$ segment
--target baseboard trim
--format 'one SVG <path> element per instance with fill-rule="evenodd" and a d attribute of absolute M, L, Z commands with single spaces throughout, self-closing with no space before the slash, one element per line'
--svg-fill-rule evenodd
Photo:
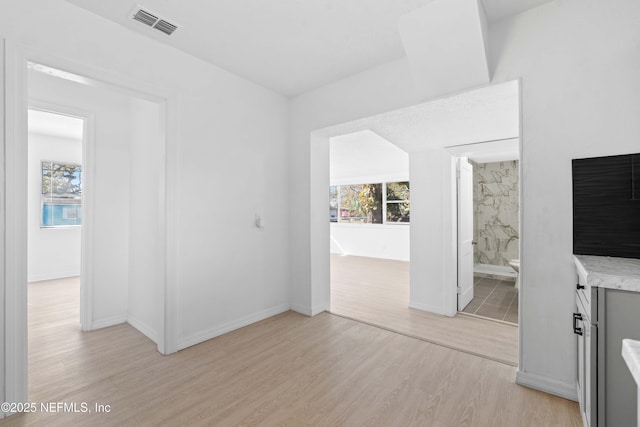
<path fill-rule="evenodd" d="M 540 391 L 574 401 L 578 401 L 578 398 L 575 384 L 569 384 L 534 374 L 528 373 L 518 370 L 516 374 L 516 384 L 520 385 Z"/>
<path fill-rule="evenodd" d="M 72 277 L 80 276 L 80 271 L 74 271 L 72 272 L 64 272 L 49 274 L 43 274 L 31 276 L 28 277 L 27 280 L 29 283 L 34 282 L 38 282 L 43 281 L 60 279 Z"/>
<path fill-rule="evenodd" d="M 291 310 L 303 315 L 311 317 L 312 315 L 312 309 L 308 307 L 297 304 L 291 304 L 290 308 Z"/>
<path fill-rule="evenodd" d="M 326 311 L 330 311 L 330 303 L 326 302 L 328 303 L 319 304 L 310 308 L 305 306 L 303 306 L 296 304 L 291 304 L 290 309 L 291 310 L 306 316 L 312 317 L 316 315 Z"/>
<path fill-rule="evenodd" d="M 128 313 L 127 318 L 127 323 L 129 324 L 140 332 L 152 341 L 157 344 L 158 342 L 158 333 L 151 327 L 147 324 L 136 317 Z"/>
<path fill-rule="evenodd" d="M 243 327 L 290 310 L 291 306 L 288 304 L 282 304 L 244 317 L 224 324 L 220 326 L 199 332 L 178 340 L 177 351 L 181 350 Z"/>
<path fill-rule="evenodd" d="M 93 321 L 89 330 L 95 330 L 113 326 L 127 322 L 127 316 L 124 314 L 119 315 Z"/>
<path fill-rule="evenodd" d="M 509 266 L 503 266 L 484 264 L 474 264 L 474 273 L 502 276 L 506 277 L 515 278 L 517 277 L 517 273 Z"/>
<path fill-rule="evenodd" d="M 330 304 L 331 303 L 327 302 L 312 307 L 312 312 L 311 316 L 314 316 L 323 312 L 331 310 L 330 309 Z"/>
<path fill-rule="evenodd" d="M 427 304 L 417 303 L 418 302 L 409 301 L 409 308 L 411 308 L 432 313 L 441 315 L 449 317 L 453 317 L 456 313 L 450 313 L 446 312 L 440 307 Z"/>

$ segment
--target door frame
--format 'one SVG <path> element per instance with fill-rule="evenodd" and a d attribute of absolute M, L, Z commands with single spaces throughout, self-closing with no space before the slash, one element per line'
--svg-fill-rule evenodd
<path fill-rule="evenodd" d="M 519 210 L 518 214 L 519 228 L 519 239 L 518 246 L 521 268 L 518 274 L 520 286 L 518 292 L 518 298 L 519 318 L 518 322 L 519 336 L 519 342 L 522 343 L 522 316 L 521 307 L 523 290 L 522 286 L 523 243 L 523 198 L 522 171 L 523 173 L 522 160 L 522 125 L 521 106 L 519 114 L 520 119 L 519 136 L 495 140 L 483 141 L 446 147 L 451 156 L 456 159 L 460 157 L 467 157 L 470 151 L 481 151 L 492 144 L 510 142 L 517 143 L 518 149 L 518 190 Z M 458 209 L 457 194 L 457 186 L 455 186 L 454 192 L 455 206 L 452 212 L 457 222 Z M 522 101 L 522 88 L 519 80 L 519 104 L 521 105 Z M 457 302 L 457 287 L 453 287 L 449 292 L 455 296 Z M 519 344 L 519 366 L 522 366 L 522 352 Z M 457 231 L 454 242 L 457 252 L 458 244 Z"/>
<path fill-rule="evenodd" d="M 177 351 L 177 227 L 178 219 L 174 209 L 178 204 L 177 182 L 178 170 L 177 121 L 177 96 L 173 91 L 159 88 L 142 81 L 101 68 L 55 56 L 5 39 L 5 106 L 4 177 L 4 229 L 5 233 L 4 254 L 4 308 L 5 312 L 4 337 L 4 385 L 6 402 L 28 402 L 27 297 L 27 223 L 26 219 L 27 205 L 27 112 L 29 104 L 27 88 L 27 62 L 32 61 L 89 78 L 97 86 L 104 86 L 161 104 L 165 121 L 165 144 L 161 147 L 165 173 L 158 182 L 161 198 L 159 209 L 160 222 L 159 239 L 164 262 L 158 267 L 162 285 L 161 294 L 161 320 L 159 324 L 158 351 L 163 354 L 169 354 Z M 92 294 L 88 288 L 85 298 L 90 303 Z M 90 316 L 92 309 L 88 307 L 83 316 Z M 83 327 L 90 326 L 91 322 L 84 318 Z M 92 268 L 83 266 L 86 274 L 90 274 Z M 91 251 L 89 241 L 83 250 Z"/>

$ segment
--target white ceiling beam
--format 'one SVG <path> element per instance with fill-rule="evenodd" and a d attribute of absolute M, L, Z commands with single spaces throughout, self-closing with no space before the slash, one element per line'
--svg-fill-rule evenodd
<path fill-rule="evenodd" d="M 401 17 L 399 21 L 399 30 L 405 50 L 411 65 L 415 84 L 421 98 L 425 100 L 487 84 L 491 81 L 488 60 L 487 31 L 487 21 L 483 6 L 476 0 L 436 0 Z"/>

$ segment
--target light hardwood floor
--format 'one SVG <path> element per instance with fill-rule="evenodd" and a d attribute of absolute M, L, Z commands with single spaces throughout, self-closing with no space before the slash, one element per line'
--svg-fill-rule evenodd
<path fill-rule="evenodd" d="M 409 262 L 342 255 L 331 254 L 331 313 L 360 321 L 406 335 L 515 366 L 518 362 L 518 327 L 513 325 L 462 315 L 451 318 L 409 308 Z"/>
<path fill-rule="evenodd" d="M 515 368 L 326 313 L 311 318 L 292 312 L 282 314 L 168 356 L 157 354 L 154 344 L 127 324 L 86 333 L 80 332 L 77 307 L 78 281 L 29 284 L 30 324 L 30 401 L 35 402 L 86 402 L 112 405 L 109 414 L 37 413 L 15 415 L 0 422 L 1 426 L 153 426 L 157 425 L 248 426 L 451 426 L 579 426 L 581 421 L 576 403 L 519 386 L 514 383 Z"/>

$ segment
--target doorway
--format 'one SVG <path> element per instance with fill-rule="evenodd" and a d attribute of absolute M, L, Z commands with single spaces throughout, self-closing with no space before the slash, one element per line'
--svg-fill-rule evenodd
<path fill-rule="evenodd" d="M 80 213 L 82 220 L 81 301 L 82 329 L 90 330 L 125 322 L 135 327 L 157 344 L 158 351 L 165 354 L 176 351 L 174 297 L 173 281 L 166 280 L 167 276 L 173 277 L 173 263 L 165 263 L 167 243 L 174 240 L 175 222 L 165 220 L 166 203 L 175 197 L 174 188 L 167 185 L 167 170 L 175 172 L 175 161 L 166 157 L 167 145 L 174 149 L 175 127 L 168 125 L 170 117 L 174 117 L 174 102 L 169 95 L 150 95 L 164 92 L 135 81 L 100 70 L 6 43 L 6 87 L 11 88 L 6 94 L 6 112 L 5 181 L 7 209 L 4 215 L 6 234 L 5 268 L 6 376 L 6 401 L 28 401 L 27 374 L 28 369 L 27 340 L 28 223 L 27 170 L 28 146 L 27 113 L 32 97 L 29 73 L 36 72 L 42 78 L 55 79 L 78 88 L 102 91 L 128 100 L 112 110 L 130 113 L 131 120 L 114 120 L 135 124 L 123 135 L 108 134 L 115 127 L 103 122 L 104 116 L 97 117 L 98 125 L 91 127 L 92 120 L 87 120 L 86 138 L 89 149 L 83 151 L 83 187 L 94 190 L 85 192 Z M 139 274 L 128 269 L 130 256 L 144 249 L 145 259 L 139 264 L 151 271 L 149 282 L 130 281 L 129 276 Z M 117 265 L 124 280 L 112 281 L 110 274 L 115 274 L 108 262 L 116 262 L 122 258 L 127 260 L 126 266 Z M 127 246 L 126 252 L 102 243 L 106 238 L 113 243 L 118 232 Z M 74 92 L 66 92 L 55 101 L 83 108 L 72 102 Z M 110 284 L 123 282 L 139 285 L 134 289 L 114 290 Z M 130 214 L 136 205 L 136 212 L 152 213 L 144 218 L 142 227 L 133 224 L 141 218 Z M 79 214 L 61 208 L 59 216 L 68 220 Z M 95 161 L 103 162 L 99 169 L 107 175 L 93 175 Z M 131 141 L 135 141 L 134 150 L 122 151 Z M 145 240 L 143 233 L 152 233 L 156 240 Z M 130 223 L 138 234 L 129 235 Z M 130 299 L 141 303 L 134 307 L 128 303 Z M 140 299 L 139 293 L 145 293 L 150 298 Z M 151 193 L 150 197 L 138 195 L 144 191 Z M 133 174 L 129 169 L 130 165 L 137 166 Z M 134 250 L 132 239 L 140 243 Z M 127 226 L 120 225 L 119 220 L 127 222 Z M 149 187 L 146 177 L 153 182 Z"/>
<path fill-rule="evenodd" d="M 457 157 L 457 162 L 471 170 L 466 179 L 458 172 L 458 270 L 458 309 L 460 313 L 517 325 L 519 309 L 519 291 L 518 278 L 520 241 L 519 236 L 520 201 L 519 138 L 477 143 L 448 148 Z M 470 252 L 471 259 L 464 259 L 461 254 L 465 251 Z M 463 299 L 461 288 L 470 293 Z"/>
<path fill-rule="evenodd" d="M 409 154 L 369 129 L 332 137 L 330 143 L 329 212 L 331 313 L 358 320 L 390 327 L 393 323 L 393 317 L 409 307 L 410 212 Z"/>
<path fill-rule="evenodd" d="M 40 108 L 31 103 L 28 113 L 28 266 L 28 283 L 80 276 L 81 264 L 81 236 L 83 180 L 83 154 L 85 118 L 64 113 L 62 108 L 45 109 L 40 103 Z"/>
<path fill-rule="evenodd" d="M 516 138 L 520 135 L 520 102 L 519 81 L 512 81 L 451 96 L 314 131 L 310 136 L 311 176 L 310 188 L 311 196 L 311 244 L 309 309 L 301 311 L 312 315 L 330 308 L 333 303 L 330 290 L 330 229 L 326 215 L 327 187 L 330 182 L 330 142 L 333 137 L 369 129 L 409 153 L 411 193 L 410 265 L 409 308 L 405 308 L 402 323 L 405 334 L 517 366 L 518 362 L 518 329 L 511 325 L 457 314 L 457 246 L 456 156 L 450 151 L 451 147 L 464 146 L 477 141 L 489 141 Z"/>

